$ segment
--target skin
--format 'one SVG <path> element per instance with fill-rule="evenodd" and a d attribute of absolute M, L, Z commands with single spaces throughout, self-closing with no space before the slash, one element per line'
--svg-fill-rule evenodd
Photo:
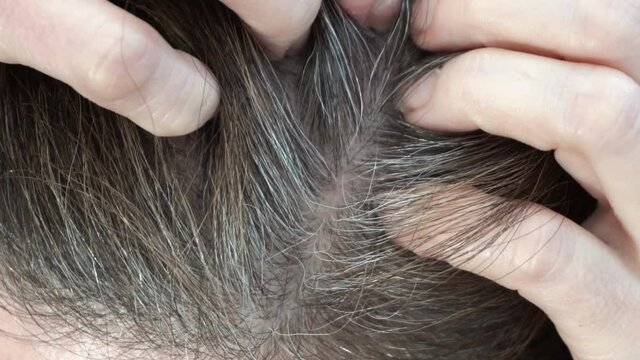
<path fill-rule="evenodd" d="M 498 248 L 488 249 L 477 257 L 452 264 L 465 270 L 475 272 L 519 293 L 548 314 L 576 359 L 640 359 L 637 335 L 640 331 L 640 191 L 637 185 L 640 178 L 640 60 L 639 26 L 640 6 L 636 1 L 566 0 L 543 0 L 532 2 L 501 0 L 466 1 L 460 0 L 417 2 L 412 29 L 415 41 L 422 47 L 433 51 L 474 49 L 448 63 L 440 70 L 428 75 L 406 95 L 402 107 L 408 121 L 426 128 L 448 131 L 482 130 L 493 134 L 512 138 L 542 150 L 553 150 L 559 163 L 599 201 L 598 210 L 581 226 L 545 208 L 533 206 L 530 218 L 518 226 Z M 412 244 L 414 251 L 429 256 L 428 247 Z"/>
<path fill-rule="evenodd" d="M 637 185 L 640 178 L 640 27 L 640 4 L 632 0 L 540 0 L 536 2 L 501 0 L 416 0 L 413 6 L 412 34 L 416 44 L 429 51 L 450 51 L 471 50 L 423 79 L 406 94 L 401 106 L 407 120 L 428 129 L 452 132 L 478 130 L 515 139 L 542 150 L 553 151 L 558 162 L 598 200 L 598 208 L 585 223 L 579 225 L 548 209 L 532 204 L 529 218 L 511 231 L 497 248 L 491 248 L 472 258 L 451 264 L 485 277 L 516 291 L 548 314 L 576 359 L 638 359 L 640 355 L 636 334 L 640 333 L 640 192 Z M 353 16 L 371 26 L 381 26 L 369 16 L 375 0 L 359 0 L 344 7 Z M 400 243 L 422 255 L 429 256 L 430 245 L 400 238 Z"/>
<path fill-rule="evenodd" d="M 209 69 L 197 59 L 171 47 L 152 27 L 105 0 L 0 0 L 0 62 L 25 65 L 45 73 L 66 83 L 92 101 L 126 117 L 151 133 L 161 136 L 182 135 L 196 130 L 214 114 L 218 105 L 220 90 L 214 76 L 215 69 Z M 251 28 L 273 58 L 279 58 L 295 50 L 303 43 L 322 0 L 224 0 L 223 2 L 238 14 Z M 38 330 L 27 324 L 22 323 L 0 308 L 0 331 L 14 336 L 0 336 L 0 360 L 26 360 L 41 359 L 74 360 L 103 355 L 115 355 L 109 348 L 98 347 L 89 340 L 80 345 L 70 343 L 62 347 L 27 340 Z"/>
<path fill-rule="evenodd" d="M 476 257 L 452 265 L 477 273 L 518 292 L 549 315 L 576 359 L 640 359 L 636 334 L 640 333 L 640 191 L 637 185 L 640 174 L 640 24 L 640 4 L 633 0 L 541 0 L 534 2 L 502 0 L 419 0 L 414 3 L 413 36 L 419 46 L 434 51 L 472 50 L 450 62 L 440 70 L 426 77 L 409 91 L 401 106 L 408 121 L 426 128 L 448 131 L 482 130 L 497 135 L 513 138 L 542 150 L 552 150 L 562 166 L 599 200 L 598 210 L 583 224 L 576 224 L 547 209 L 533 206 L 530 217 L 513 231 L 500 249 L 488 249 Z M 154 134 L 165 136 L 185 134 L 196 129 L 216 111 L 220 91 L 214 79 L 215 69 L 208 69 L 196 59 L 169 46 L 149 25 L 103 0 L 0 0 L 0 61 L 27 65 L 65 82 L 96 103 L 125 116 Z M 251 28 L 274 59 L 296 51 L 303 43 L 322 0 L 224 0 Z M 390 26 L 399 6 L 398 0 L 340 0 L 342 7 L 361 23 L 382 30 Z M 428 247 L 407 243 L 415 251 L 429 257 Z"/>
<path fill-rule="evenodd" d="M 143 128 L 159 136 L 171 136 L 182 135 L 196 130 L 213 115 L 218 105 L 220 90 L 214 77 L 215 69 L 208 69 L 197 59 L 181 51 L 172 48 L 151 26 L 105 0 L 0 0 L 0 62 L 26 65 L 67 83 L 90 100 L 130 119 Z M 273 58 L 281 57 L 303 42 L 320 5 L 321 0 L 274 0 L 266 1 L 224 0 L 255 32 Z"/>

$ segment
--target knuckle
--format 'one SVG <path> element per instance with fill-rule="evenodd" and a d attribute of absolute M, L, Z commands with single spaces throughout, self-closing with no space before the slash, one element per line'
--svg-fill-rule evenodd
<path fill-rule="evenodd" d="M 110 41 L 102 41 L 92 49 L 91 59 L 80 75 L 80 79 L 83 88 L 99 102 L 110 103 L 117 102 L 130 96 L 144 86 L 146 82 L 150 79 L 160 60 L 155 48 L 150 31 L 140 26 L 131 26 L 109 35 Z"/>
<path fill-rule="evenodd" d="M 574 84 L 568 92 L 569 96 L 562 120 L 562 124 L 564 132 L 563 136 L 566 143 L 585 149 L 596 150 L 619 143 L 626 143 L 626 139 L 637 140 L 640 133 L 640 87 L 629 77 L 620 71 L 599 69 L 588 74 L 581 71 L 582 80 Z"/>

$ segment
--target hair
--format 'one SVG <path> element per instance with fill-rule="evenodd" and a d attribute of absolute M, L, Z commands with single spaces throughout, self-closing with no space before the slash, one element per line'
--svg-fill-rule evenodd
<path fill-rule="evenodd" d="M 0 65 L 0 291 L 3 307 L 16 315 L 33 321 L 50 335 L 47 341 L 91 338 L 123 348 L 121 359 L 132 349 L 169 357 L 201 359 L 468 359 L 559 358 L 558 338 L 543 314 L 512 291 L 434 259 L 417 256 L 394 242 L 395 237 L 417 237 L 424 243 L 448 235 L 431 250 L 439 259 L 453 259 L 465 252 L 498 245 L 497 238 L 524 219 L 529 203 L 539 203 L 580 222 L 590 211 L 593 201 L 555 162 L 551 153 L 541 152 L 511 140 L 476 132 L 452 135 L 420 129 L 404 121 L 396 106 L 407 87 L 455 55 L 426 53 L 415 48 L 409 37 L 410 2 L 404 1 L 400 17 L 390 33 L 378 34 L 354 24 L 333 1 L 325 1 L 311 31 L 308 46 L 300 55 L 272 62 L 238 18 L 221 4 L 207 0 L 121 0 L 116 3 L 154 26 L 173 46 L 193 54 L 214 70 L 221 88 L 221 104 L 217 114 L 196 133 L 176 138 L 155 138 L 127 120 L 87 101 L 66 85 L 30 69 L 15 65 Z"/>

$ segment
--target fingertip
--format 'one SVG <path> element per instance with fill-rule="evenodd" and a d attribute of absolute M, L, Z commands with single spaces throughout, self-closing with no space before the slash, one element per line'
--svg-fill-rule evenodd
<path fill-rule="evenodd" d="M 411 35 L 414 41 L 419 47 L 426 48 L 429 46 L 429 37 L 432 33 L 430 30 L 436 9 L 437 1 L 435 0 L 416 0 L 413 6 L 410 27 L 411 31 Z"/>
<path fill-rule="evenodd" d="M 224 4 L 232 10 L 245 22 L 261 42 L 270 58 L 277 60 L 300 50 L 305 42 L 312 24 L 316 17 L 322 2 L 321 0 L 273 0 L 269 1 L 257 0 L 221 0 Z"/>
<path fill-rule="evenodd" d="M 377 0 L 338 0 L 339 4 L 346 13 L 355 20 L 362 25 L 365 26 L 371 9 L 375 4 Z"/>
<path fill-rule="evenodd" d="M 219 104 L 220 98 L 220 91 L 218 83 L 210 69 L 201 61 L 190 55 L 175 49 L 173 59 L 163 66 L 171 68 L 171 72 L 165 73 L 166 77 L 157 79 L 157 87 L 151 90 L 146 100 L 145 107 L 139 109 L 132 114 L 131 119 L 156 136 L 181 136 L 192 132 L 198 129 L 213 117 Z"/>
<path fill-rule="evenodd" d="M 393 24 L 397 18 L 401 8 L 402 2 L 399 0 L 379 0 L 370 8 L 367 19 L 367 26 L 381 32 L 387 31 Z"/>
<path fill-rule="evenodd" d="M 184 59 L 185 64 L 191 73 L 192 82 L 192 86 L 187 88 L 184 100 L 184 111 L 176 120 L 177 127 L 173 131 L 181 135 L 189 133 L 198 129 L 213 117 L 218 108 L 220 100 L 220 87 L 212 71 L 206 65 L 196 58 L 186 53 L 179 51 L 180 56 Z"/>
<path fill-rule="evenodd" d="M 424 76 L 409 88 L 400 101 L 399 108 L 403 114 L 406 121 L 419 127 L 435 131 L 455 132 L 476 130 L 475 126 L 462 118 L 455 118 L 447 108 L 450 104 L 446 103 L 446 99 L 441 99 L 438 93 L 441 86 L 442 70 L 437 68 Z"/>
<path fill-rule="evenodd" d="M 210 70 L 200 61 L 192 56 L 170 46 L 157 31 L 147 24 L 125 13 L 125 17 L 120 25 L 105 15 L 104 25 L 95 32 L 94 40 L 82 38 L 86 43 L 85 49 L 76 55 L 65 77 L 78 92 L 97 104 L 129 119 L 152 134 L 160 136 L 178 136 L 192 132 L 204 124 L 214 113 L 219 101 L 219 93 L 218 86 Z"/>
<path fill-rule="evenodd" d="M 77 89 L 91 100 L 104 107 L 126 117 L 144 129 L 157 136 L 177 136 L 184 135 L 196 130 L 210 118 L 216 110 L 219 100 L 219 91 L 217 83 L 211 72 L 202 62 L 190 55 L 172 48 L 160 38 L 128 35 L 121 43 L 110 49 L 96 65 L 90 65 L 90 70 L 81 73 L 79 83 L 83 84 Z"/>
<path fill-rule="evenodd" d="M 413 114 L 419 111 L 423 113 L 428 113 L 429 108 L 432 103 L 441 70 L 436 68 L 435 70 L 431 71 L 420 79 L 407 90 L 406 94 L 401 98 L 400 109 L 404 114 Z M 413 122 L 410 118 L 409 122 Z"/>
<path fill-rule="evenodd" d="M 402 4 L 401 0 L 339 0 L 338 2 L 342 8 L 347 14 L 361 25 L 365 27 L 369 27 L 381 32 L 387 31 L 393 24 L 399 13 Z"/>

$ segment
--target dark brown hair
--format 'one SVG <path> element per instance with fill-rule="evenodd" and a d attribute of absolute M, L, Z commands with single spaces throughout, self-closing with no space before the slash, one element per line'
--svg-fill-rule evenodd
<path fill-rule="evenodd" d="M 352 23 L 333 1 L 325 1 L 311 32 L 308 48 L 299 56 L 271 63 L 238 18 L 214 0 L 123 0 L 114 2 L 154 25 L 174 46 L 197 56 L 216 72 L 222 91 L 221 107 L 215 117 L 196 133 L 178 138 L 155 138 L 122 118 L 88 102 L 64 84 L 21 66 L 0 65 L 0 286 L 4 307 L 18 316 L 27 316 L 55 336 L 80 339 L 82 335 L 117 344 L 124 351 L 134 348 L 181 358 L 316 359 L 486 359 L 538 358 L 558 338 L 539 332 L 546 321 L 544 315 L 517 295 L 486 280 L 400 248 L 391 240 L 416 234 L 424 241 L 448 234 L 433 252 L 452 258 L 476 242 L 477 249 L 496 245 L 488 233 L 500 234 L 521 221 L 530 202 L 537 202 L 579 221 L 589 212 L 591 200 L 554 162 L 552 154 L 540 152 L 510 140 L 479 133 L 448 135 L 419 129 L 405 122 L 395 106 L 404 90 L 420 76 L 444 63 L 450 56 L 419 52 L 408 38 L 409 2 L 404 2 L 401 17 L 389 34 L 375 34 Z M 492 195 L 478 202 L 470 189 Z"/>

